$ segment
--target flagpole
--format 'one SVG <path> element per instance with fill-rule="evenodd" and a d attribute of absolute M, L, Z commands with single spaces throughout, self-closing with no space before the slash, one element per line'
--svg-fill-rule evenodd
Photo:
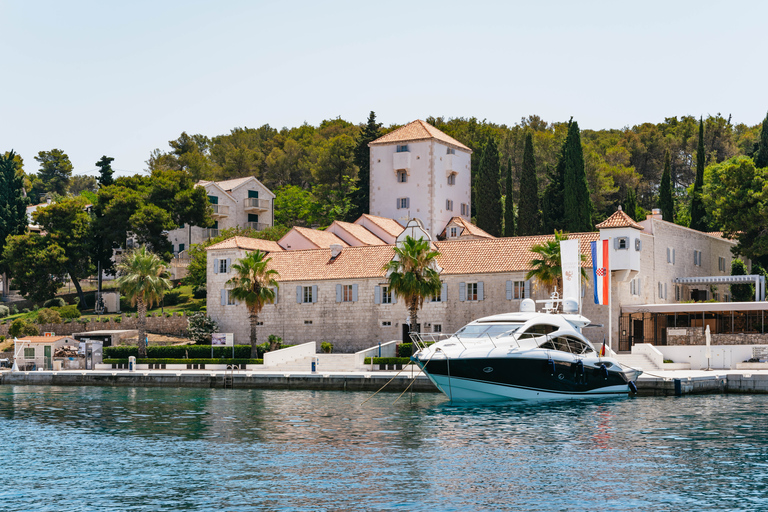
<path fill-rule="evenodd" d="M 608 336 L 609 343 L 608 345 L 611 350 L 613 350 L 612 337 L 612 290 L 611 267 L 611 259 L 610 255 L 607 259 L 608 259 L 607 269 L 608 287 L 608 305 L 609 309 L 608 328 L 609 329 Z M 610 243 L 611 237 L 609 237 L 608 250 L 609 254 L 611 245 Z"/>

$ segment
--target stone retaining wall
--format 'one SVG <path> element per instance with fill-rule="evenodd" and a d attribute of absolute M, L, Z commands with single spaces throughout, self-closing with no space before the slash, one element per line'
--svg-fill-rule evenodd
<path fill-rule="evenodd" d="M 705 328 L 699 327 L 689 327 L 685 328 L 668 328 L 667 335 L 667 345 L 699 346 L 706 345 Z M 763 345 L 768 344 L 768 334 L 756 333 L 724 333 L 720 334 L 711 334 L 711 345 Z M 680 334 L 672 334 L 672 332 L 680 332 Z"/>
<path fill-rule="evenodd" d="M 129 318 L 122 314 L 120 322 L 115 322 L 111 315 L 108 322 L 95 322 L 81 323 L 76 320 L 69 323 L 49 324 L 37 324 L 41 334 L 45 332 L 53 332 L 57 335 L 71 335 L 78 332 L 105 330 L 115 330 L 138 329 L 138 319 L 133 316 Z M 187 336 L 188 316 L 171 316 L 169 317 L 146 317 L 147 332 L 183 337 Z M 8 336 L 8 330 L 10 326 L 10 321 L 0 327 L 0 335 Z"/>

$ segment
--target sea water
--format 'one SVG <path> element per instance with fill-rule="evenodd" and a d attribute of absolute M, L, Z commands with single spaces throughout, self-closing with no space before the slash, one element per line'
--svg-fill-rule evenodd
<path fill-rule="evenodd" d="M 0 511 L 45 511 L 266 510 L 289 511 L 383 510 L 475 511 L 480 510 L 675 510 L 768 510 L 768 396 L 699 396 L 621 399 L 540 404 L 453 405 L 440 394 L 377 394 L 338 392 L 202 389 L 0 386 L 0 430 L 2 434 Z"/>

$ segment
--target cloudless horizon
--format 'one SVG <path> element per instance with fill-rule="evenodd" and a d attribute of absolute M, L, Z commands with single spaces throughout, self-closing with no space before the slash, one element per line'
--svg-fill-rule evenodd
<path fill-rule="evenodd" d="M 757 125 L 766 117 L 768 72 L 763 61 L 768 3 L 753 1 L 698 1 L 623 3 L 607 1 L 573 2 L 459 2 L 449 1 L 369 3 L 349 1 L 309 2 L 204 1 L 200 0 L 120 3 L 75 0 L 71 2 L 0 0 L 0 52 L 5 72 L 1 84 L 0 151 L 14 150 L 23 157 L 25 172 L 38 172 L 37 152 L 59 148 L 69 155 L 76 174 L 97 175 L 95 163 L 103 155 L 111 156 L 118 175 L 141 173 L 153 149 L 169 150 L 168 142 L 184 132 L 212 136 L 229 133 L 234 127 L 292 127 L 338 117 L 357 124 L 364 122 L 372 109 L 385 127 L 431 116 L 472 117 L 509 126 L 534 113 L 549 122 L 567 121 L 572 115 L 582 129 L 616 129 L 675 116 L 731 115 L 735 124 Z"/>

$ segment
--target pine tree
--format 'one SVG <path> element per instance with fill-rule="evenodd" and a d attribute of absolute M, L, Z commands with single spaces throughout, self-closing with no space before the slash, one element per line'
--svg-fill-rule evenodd
<path fill-rule="evenodd" d="M 707 226 L 705 218 L 706 214 L 702 199 L 704 169 L 705 165 L 704 134 L 703 123 L 703 118 L 700 119 L 698 144 L 697 151 L 697 158 L 696 175 L 691 203 L 690 214 L 690 228 L 700 231 L 707 231 Z"/>
<path fill-rule="evenodd" d="M 634 189 L 628 187 L 626 199 L 624 205 L 624 210 L 627 215 L 634 220 L 636 220 L 637 200 L 636 193 Z"/>
<path fill-rule="evenodd" d="M 583 152 L 580 140 L 580 132 L 577 122 L 571 122 L 566 140 L 564 144 L 561 158 L 564 158 L 564 215 L 566 229 L 571 232 L 579 232 L 592 231 L 594 227 L 592 220 L 592 206 L 588 182 L 587 181 L 584 163 Z"/>
<path fill-rule="evenodd" d="M 671 175 L 670 154 L 669 150 L 666 151 L 664 169 L 661 179 L 659 197 L 659 207 L 662 213 L 663 221 L 674 222 L 674 198 L 672 188 Z"/>
<path fill-rule="evenodd" d="M 359 189 L 352 194 L 352 209 L 350 213 L 350 218 L 356 218 L 363 214 L 370 213 L 370 152 L 369 143 L 379 138 L 381 124 L 376 122 L 376 116 L 374 111 L 371 111 L 366 125 L 361 131 L 357 139 L 357 144 L 354 153 L 354 162 L 359 168 L 357 187 Z"/>
<path fill-rule="evenodd" d="M 762 124 L 760 137 L 757 151 L 754 157 L 755 166 L 758 168 L 764 168 L 768 167 L 768 113 Z"/>
<path fill-rule="evenodd" d="M 511 237 L 515 235 L 515 219 L 514 214 L 513 191 L 512 168 L 512 161 L 510 157 L 508 162 L 506 177 L 505 197 L 504 208 L 504 237 Z"/>
<path fill-rule="evenodd" d="M 502 221 L 503 213 L 501 203 L 500 166 L 498 149 L 495 139 L 491 137 L 484 146 L 480 160 L 477 187 L 477 226 L 494 236 L 502 236 Z"/>
<path fill-rule="evenodd" d="M 101 187 L 105 187 L 114 183 L 113 177 L 113 170 L 111 167 L 111 162 L 114 161 L 114 158 L 103 155 L 99 161 L 94 164 L 99 168 L 99 175 L 98 182 Z"/>
<path fill-rule="evenodd" d="M 520 177 L 520 193 L 518 209 L 518 221 L 517 230 L 518 234 L 522 236 L 539 234 L 540 226 L 538 187 L 535 160 L 532 139 L 532 133 L 529 131 L 526 135 L 523 154 L 522 165 L 522 169 Z"/>
<path fill-rule="evenodd" d="M 8 236 L 23 234 L 27 228 L 27 221 L 26 208 L 30 202 L 29 198 L 25 195 L 23 187 L 23 173 L 18 171 L 20 166 L 14 151 L 10 151 L 4 155 L 0 153 L 0 262 Z M 7 283 L 7 268 L 3 265 L 0 270 L 3 274 L 3 294 L 7 295 L 8 288 Z"/>

